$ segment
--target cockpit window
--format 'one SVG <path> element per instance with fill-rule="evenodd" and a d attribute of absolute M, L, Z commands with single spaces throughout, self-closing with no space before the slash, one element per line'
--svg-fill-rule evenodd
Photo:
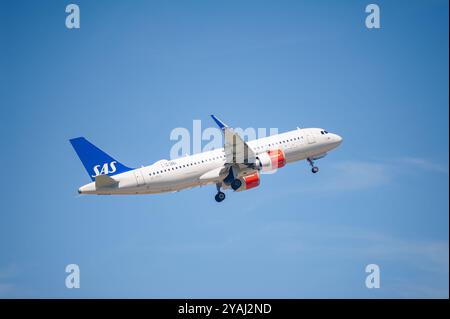
<path fill-rule="evenodd" d="M 323 132 L 326 134 L 328 134 L 328 132 L 326 131 Z"/>

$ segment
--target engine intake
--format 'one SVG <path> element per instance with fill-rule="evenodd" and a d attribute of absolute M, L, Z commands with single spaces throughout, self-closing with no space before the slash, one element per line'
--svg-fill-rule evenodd
<path fill-rule="evenodd" d="M 259 187 L 260 181 L 259 172 L 255 172 L 255 173 L 244 176 L 240 178 L 240 179 L 242 183 L 241 187 L 235 191 L 242 191 L 257 187 L 258 185 Z"/>
<path fill-rule="evenodd" d="M 277 150 L 270 150 L 267 152 L 259 154 L 256 159 L 256 167 L 258 170 L 267 171 L 272 171 L 285 166 L 286 162 L 285 154 L 284 154 L 283 150 L 279 149 L 275 149 Z"/>

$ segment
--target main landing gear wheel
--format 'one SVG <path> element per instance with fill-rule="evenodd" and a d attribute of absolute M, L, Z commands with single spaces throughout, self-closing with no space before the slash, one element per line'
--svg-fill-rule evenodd
<path fill-rule="evenodd" d="M 222 202 L 225 198 L 225 193 L 221 192 L 218 192 L 215 196 L 215 200 L 218 202 Z"/>
<path fill-rule="evenodd" d="M 237 179 L 234 179 L 231 184 L 231 188 L 235 191 L 241 187 L 242 185 L 242 184 L 241 180 Z"/>
<path fill-rule="evenodd" d="M 217 202 L 221 202 L 225 199 L 225 195 L 221 190 L 222 183 L 217 183 L 216 186 L 217 190 L 217 194 L 215 195 L 215 199 Z"/>

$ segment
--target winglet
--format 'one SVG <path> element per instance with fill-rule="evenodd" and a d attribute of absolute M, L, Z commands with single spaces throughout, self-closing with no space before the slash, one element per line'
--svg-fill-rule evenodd
<path fill-rule="evenodd" d="M 211 115 L 212 118 L 221 129 L 223 130 L 223 129 L 228 127 L 227 125 L 220 120 L 214 115 Z"/>

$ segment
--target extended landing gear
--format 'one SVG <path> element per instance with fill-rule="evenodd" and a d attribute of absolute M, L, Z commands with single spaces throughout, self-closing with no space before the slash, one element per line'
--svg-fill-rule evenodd
<path fill-rule="evenodd" d="M 314 166 L 314 161 L 309 158 L 307 160 L 311 167 L 312 167 L 311 172 L 315 174 L 315 173 L 319 172 L 319 168 L 316 166 Z"/>
<path fill-rule="evenodd" d="M 215 200 L 218 202 L 222 202 L 225 198 L 225 193 L 224 193 L 220 190 L 221 186 L 221 184 L 216 184 L 217 189 L 218 193 L 215 196 Z"/>
<path fill-rule="evenodd" d="M 218 192 L 215 196 L 215 200 L 218 202 L 222 202 L 225 198 L 225 193 L 221 192 Z"/>

